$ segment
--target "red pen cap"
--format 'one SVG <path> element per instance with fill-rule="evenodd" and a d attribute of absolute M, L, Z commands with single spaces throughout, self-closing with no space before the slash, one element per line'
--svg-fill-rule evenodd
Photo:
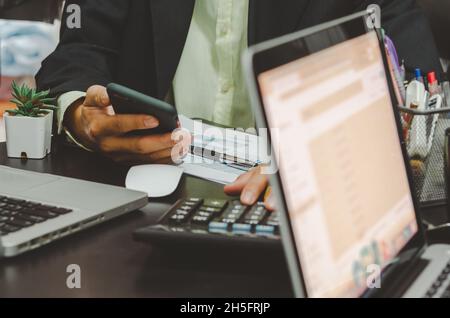
<path fill-rule="evenodd" d="M 429 72 L 427 76 L 428 82 L 429 84 L 433 84 L 433 83 L 437 82 L 436 73 L 434 72 L 430 72 L 430 74 Z"/>

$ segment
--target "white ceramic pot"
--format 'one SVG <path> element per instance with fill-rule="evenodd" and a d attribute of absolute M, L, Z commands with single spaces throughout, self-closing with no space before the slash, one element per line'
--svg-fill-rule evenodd
<path fill-rule="evenodd" d="M 47 115 L 35 118 L 31 117 L 15 116 L 5 113 L 5 126 L 8 157 L 13 158 L 44 159 L 51 151 L 51 141 L 53 118 L 53 112 L 49 111 Z"/>

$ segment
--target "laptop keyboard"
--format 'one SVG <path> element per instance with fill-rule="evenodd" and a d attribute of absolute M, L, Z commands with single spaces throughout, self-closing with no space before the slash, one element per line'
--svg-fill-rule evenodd
<path fill-rule="evenodd" d="M 72 210 L 54 206 L 41 204 L 36 202 L 28 201 L 4 196 L 0 196 L 0 236 L 2 236 L 19 231 L 21 230 L 57 217 L 72 212 Z"/>
<path fill-rule="evenodd" d="M 436 297 L 443 298 L 450 298 L 450 261 L 447 265 L 430 288 L 425 296 L 427 298 L 432 298 Z"/>

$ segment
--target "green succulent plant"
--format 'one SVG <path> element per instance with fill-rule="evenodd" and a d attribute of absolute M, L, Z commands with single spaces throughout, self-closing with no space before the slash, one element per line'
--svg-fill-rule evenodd
<path fill-rule="evenodd" d="M 12 93 L 13 99 L 9 101 L 17 105 L 17 109 L 7 110 L 8 113 L 13 116 L 36 117 L 40 117 L 46 114 L 50 111 L 56 110 L 57 108 L 54 104 L 56 99 L 48 97 L 50 91 L 46 91 L 38 92 L 24 84 L 20 86 L 14 81 L 12 84 Z"/>

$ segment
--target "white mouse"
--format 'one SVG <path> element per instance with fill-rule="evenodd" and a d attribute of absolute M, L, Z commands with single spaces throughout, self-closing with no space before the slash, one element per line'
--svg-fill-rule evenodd
<path fill-rule="evenodd" d="M 129 171 L 126 178 L 126 188 L 132 190 L 140 191 L 148 194 L 148 197 L 153 198 L 158 198 L 171 195 L 177 188 L 179 184 L 184 171 L 182 168 L 170 165 L 143 165 L 132 167 Z"/>

